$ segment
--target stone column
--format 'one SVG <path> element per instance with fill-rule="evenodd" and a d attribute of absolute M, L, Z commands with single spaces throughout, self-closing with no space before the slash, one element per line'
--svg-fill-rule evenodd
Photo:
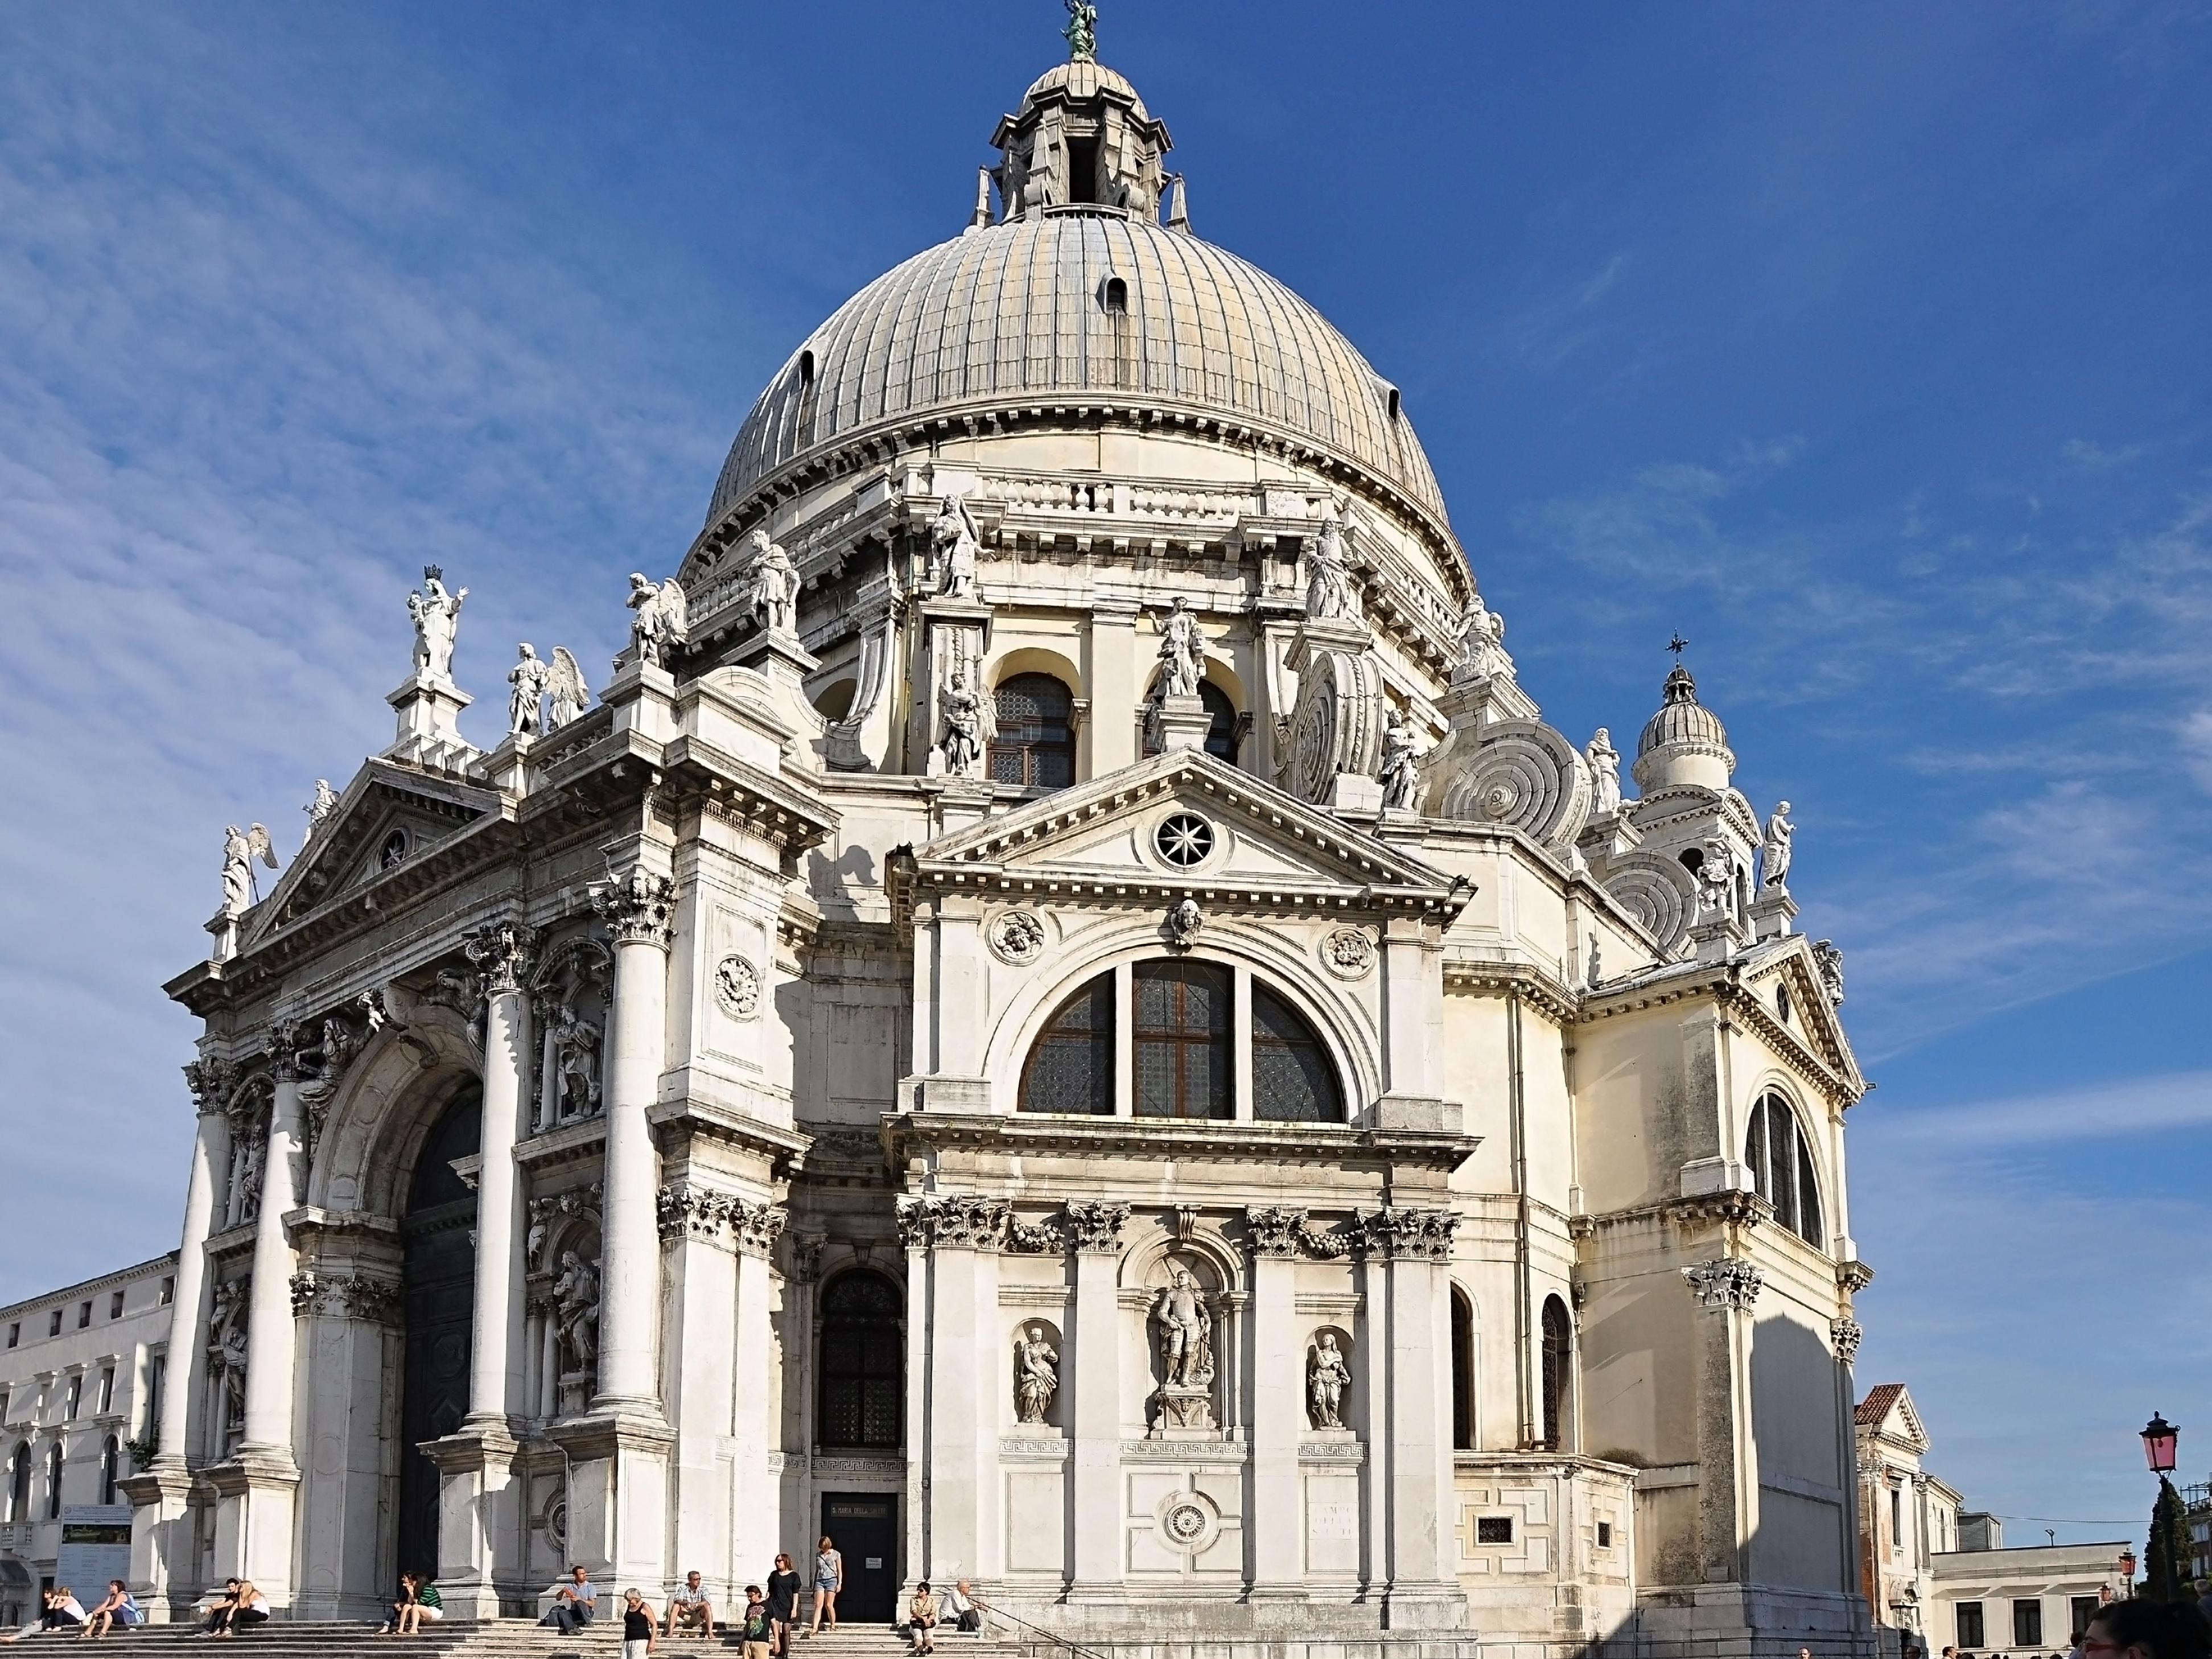
<path fill-rule="evenodd" d="M 727 1443 L 732 1425 L 736 1282 L 732 1228 L 746 1205 L 730 1194 L 681 1179 L 659 1190 L 658 1218 L 665 1259 L 661 1395 L 675 1437 L 669 1474 L 675 1554 L 671 1565 L 674 1575 L 697 1567 L 721 1597 L 729 1592 L 719 1583 L 732 1568 L 730 1528 L 732 1492 Z M 748 1499 L 740 1487 L 735 1493 L 740 1510 Z"/>
<path fill-rule="evenodd" d="M 1390 1629 L 1450 1628 L 1465 1623 L 1466 1604 L 1446 1553 L 1451 1534 L 1446 1518 L 1456 1512 L 1450 1462 L 1449 1372 L 1436 1361 L 1449 1352 L 1449 1328 L 1446 1269 L 1455 1218 L 1449 1212 L 1393 1206 L 1363 1216 L 1370 1256 L 1384 1255 L 1385 1318 L 1369 1333 L 1389 1346 L 1387 1430 L 1371 1425 L 1370 1451 L 1388 1456 L 1384 1480 L 1378 1483 L 1389 1578 L 1387 1608 Z"/>
<path fill-rule="evenodd" d="M 1763 1274 L 1751 1261 L 1723 1254 L 1681 1269 L 1699 1310 L 1694 1328 L 1698 1420 L 1700 1577 L 1707 1584 L 1741 1583 L 1748 1577 L 1747 1545 L 1759 1523 L 1755 1451 L 1750 1441 L 1749 1370 L 1753 1310 L 1763 1285 Z"/>
<path fill-rule="evenodd" d="M 656 1213 L 657 1160 L 647 1114 L 655 1099 L 665 1059 L 666 979 L 672 937 L 672 881 L 637 866 L 626 878 L 594 893 L 595 902 L 614 936 L 615 960 L 610 1054 L 605 1091 L 605 1157 L 598 1393 L 592 1408 L 662 1417 L 655 1378 L 654 1328 L 658 1305 L 659 1245 Z"/>
<path fill-rule="evenodd" d="M 731 1540 L 732 1589 L 741 1607 L 743 1575 L 762 1572 L 779 1547 L 782 1534 L 776 1482 L 770 1476 L 769 1455 L 781 1442 L 774 1413 L 771 1261 L 787 1216 L 783 1208 L 765 1205 L 745 1205 L 732 1217 L 732 1228 L 738 1249 L 734 1352 L 729 1391 L 732 1454 L 730 1478 L 734 1503 L 734 1532 Z"/>
<path fill-rule="evenodd" d="M 1297 1340 L 1295 1299 L 1298 1239 L 1307 1218 L 1302 1210 L 1273 1208 L 1246 1211 L 1247 1244 L 1251 1258 L 1251 1315 L 1248 1347 L 1251 1379 L 1252 1477 L 1250 1516 L 1252 1543 L 1250 1599 L 1254 1601 L 1304 1601 L 1304 1504 L 1300 1490 L 1299 1443 L 1305 1428 L 1304 1345 Z"/>
<path fill-rule="evenodd" d="M 919 1574 L 937 1581 L 989 1575 L 985 1549 L 994 1531 L 998 1491 L 995 1434 L 986 1434 L 987 1407 L 1005 1367 L 994 1364 L 998 1251 L 1006 1225 L 1007 1206 L 1001 1200 L 963 1195 L 939 1198 L 932 1218 L 929 1413 L 924 1462 L 930 1476 L 928 1553 Z"/>
<path fill-rule="evenodd" d="M 1115 1280 L 1127 1204 L 1072 1202 L 1066 1208 L 1066 1229 L 1077 1259 L 1072 1360 L 1064 1371 L 1073 1385 L 1072 1401 L 1074 1567 L 1071 1601 L 1118 1601 L 1121 1599 L 1123 1510 L 1120 1455 L 1119 1352 L 1120 1318 Z"/>

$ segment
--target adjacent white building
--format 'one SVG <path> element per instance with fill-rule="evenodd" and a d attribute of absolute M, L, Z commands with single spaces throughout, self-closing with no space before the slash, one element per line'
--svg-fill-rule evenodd
<path fill-rule="evenodd" d="M 1869 1276 L 1851 1237 L 1843 1115 L 1864 1087 L 1838 1017 L 1841 957 L 1794 932 L 1783 811 L 1762 818 L 1732 781 L 1735 756 L 1679 665 L 1622 731 L 1641 725 L 1626 799 L 1604 731 L 1571 739 L 1518 681 L 1395 386 L 1278 280 L 1195 235 L 1164 161 L 1171 143 L 1131 84 L 1085 57 L 1048 71 L 1000 123 L 966 228 L 867 287 L 801 343 L 761 392 L 673 581 L 630 578 L 629 647 L 592 708 L 566 652 L 457 665 L 514 694 L 483 747 L 454 678 L 460 599 L 428 570 L 412 606 L 416 669 L 392 695 L 398 734 L 320 811 L 312 840 L 258 902 L 248 903 L 242 835 L 213 950 L 167 988 L 205 1024 L 190 1073 L 198 1113 L 157 1456 L 125 1484 L 136 1507 L 134 1574 L 162 1607 L 228 1572 L 296 1615 L 370 1615 L 402 1566 L 433 1566 L 457 1613 L 519 1611 L 568 1563 L 661 1584 L 689 1567 L 720 1588 L 757 1577 L 776 1550 L 838 1540 L 853 1620 L 889 1618 L 902 1585 L 964 1575 L 1002 1608 L 1128 1654 L 1371 1654 L 1418 1638 L 1432 1655 L 1501 1643 L 1643 1654 L 1865 1653 L 1850 1367 Z"/>
<path fill-rule="evenodd" d="M 125 1502 L 120 1484 L 157 1441 L 179 1257 L 173 1254 L 0 1310 L 0 1626 L 16 1626 L 38 1613 L 40 1589 L 52 1580 L 61 1553 L 66 1511 Z"/>
<path fill-rule="evenodd" d="M 1936 1556 L 1932 1560 L 1933 1610 L 1929 1629 L 1936 1651 L 1948 1644 L 1976 1655 L 2063 1654 L 2078 1644 L 2079 1635 L 2100 1602 L 2128 1594 L 2128 1581 L 2121 1576 L 2118 1559 L 2133 1547 L 2128 1540 L 2105 1542 L 1980 1549 Z"/>

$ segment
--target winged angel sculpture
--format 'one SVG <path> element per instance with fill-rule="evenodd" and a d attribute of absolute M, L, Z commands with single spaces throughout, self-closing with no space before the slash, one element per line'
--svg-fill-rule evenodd
<path fill-rule="evenodd" d="M 561 728 L 582 715 L 591 696 L 578 659 L 566 647 L 555 647 L 547 681 L 549 704 L 544 727 L 549 732 Z"/>
<path fill-rule="evenodd" d="M 657 585 L 640 573 L 629 574 L 630 592 L 627 603 L 635 614 L 631 628 L 631 647 L 635 660 L 658 667 L 665 666 L 667 652 L 684 642 L 687 625 L 686 599 L 683 588 L 673 577 Z"/>
<path fill-rule="evenodd" d="M 251 866 L 257 857 L 273 871 L 279 864 L 270 836 L 264 825 L 257 822 L 243 832 L 236 825 L 227 825 L 222 875 L 223 893 L 222 915 L 235 918 L 257 900 Z"/>

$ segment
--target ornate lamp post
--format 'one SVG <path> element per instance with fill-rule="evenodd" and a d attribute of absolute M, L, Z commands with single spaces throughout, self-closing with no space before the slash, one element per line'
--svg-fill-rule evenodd
<path fill-rule="evenodd" d="M 2160 1492 L 2153 1510 L 2147 1555 L 2144 1595 L 2154 1601 L 2170 1602 L 2185 1599 L 2190 1547 L 2185 1508 L 2169 1477 L 2177 1462 L 2179 1427 L 2166 1421 L 2161 1413 L 2156 1413 L 2141 1433 L 2148 1466 L 2160 1479 Z"/>

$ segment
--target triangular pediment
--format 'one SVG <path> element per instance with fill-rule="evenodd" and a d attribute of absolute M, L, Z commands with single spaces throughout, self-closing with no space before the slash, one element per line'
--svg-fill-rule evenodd
<path fill-rule="evenodd" d="M 937 881 L 1018 882 L 1036 890 L 1095 894 L 1176 888 L 1282 901 L 1311 896 L 1339 906 L 1387 892 L 1394 904 L 1414 899 L 1455 908 L 1468 890 L 1419 857 L 1199 750 L 1186 750 L 1152 757 L 1109 775 L 1063 790 L 914 849 L 917 873 Z"/>
<path fill-rule="evenodd" d="M 246 938 L 248 943 L 301 919 L 412 864 L 497 808 L 498 792 L 373 760 L 362 768 L 279 879 L 273 892 L 255 910 Z"/>
<path fill-rule="evenodd" d="M 1833 1002 L 1814 958 L 1811 943 L 1800 934 L 1766 943 L 1766 957 L 1744 980 L 1762 1012 L 1771 1017 L 1781 1030 L 1801 1042 L 1816 1060 L 1844 1084 L 1853 1099 L 1867 1088 Z M 1786 993 L 1788 1013 L 1785 1018 L 1775 994 L 1778 987 Z"/>
<path fill-rule="evenodd" d="M 1917 1455 L 1927 1453 L 1933 1445 L 1904 1384 L 1899 1383 L 1878 1384 L 1860 1404 L 1856 1413 L 1856 1426 L 1876 1437 L 1886 1439 Z"/>

